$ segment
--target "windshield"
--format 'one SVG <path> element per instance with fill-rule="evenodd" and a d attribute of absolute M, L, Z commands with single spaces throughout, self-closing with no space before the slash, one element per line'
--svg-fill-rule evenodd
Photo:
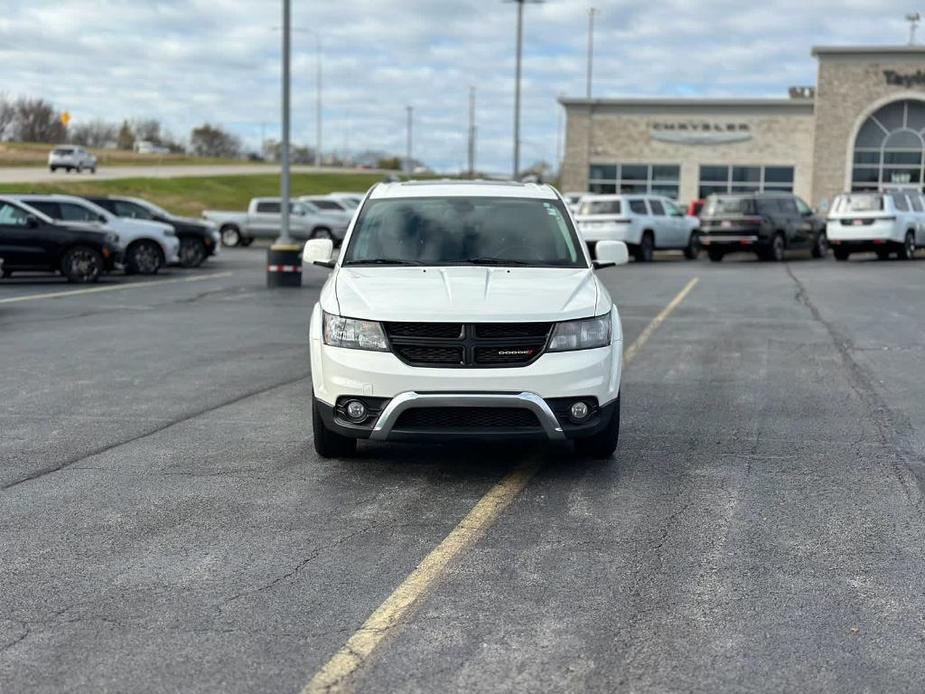
<path fill-rule="evenodd" d="M 856 194 L 852 195 L 843 195 L 838 197 L 834 206 L 834 212 L 857 212 L 878 211 L 883 210 L 883 196 L 878 194 Z"/>
<path fill-rule="evenodd" d="M 134 200 L 133 202 L 146 209 L 151 213 L 156 216 L 167 218 L 171 216 L 166 210 L 146 200 Z"/>
<path fill-rule="evenodd" d="M 357 222 L 344 257 L 344 265 L 372 264 L 419 265 L 521 265 L 551 267 L 587 267 L 578 239 L 561 202 L 551 200 L 482 197 L 428 197 L 373 200 L 367 202 Z"/>
<path fill-rule="evenodd" d="M 754 202 L 752 198 L 746 197 L 729 197 L 711 196 L 707 199 L 706 206 L 706 214 L 711 216 L 716 215 L 736 215 L 734 214 L 748 215 L 755 214 L 754 209 Z"/>
<path fill-rule="evenodd" d="M 586 201 L 581 203 L 578 212 L 579 215 L 596 215 L 621 214 L 621 202 L 618 200 L 610 201 Z"/>

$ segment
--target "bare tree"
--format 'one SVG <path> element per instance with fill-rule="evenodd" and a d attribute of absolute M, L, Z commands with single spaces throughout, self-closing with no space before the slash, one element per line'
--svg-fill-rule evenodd
<path fill-rule="evenodd" d="M 6 136 L 14 122 L 16 114 L 15 103 L 4 93 L 0 93 L 0 141 Z"/>
<path fill-rule="evenodd" d="M 101 148 L 117 141 L 119 128 L 116 124 L 106 122 L 99 119 L 81 124 L 77 124 L 70 128 L 69 135 L 70 141 L 74 143 L 89 147 Z"/>
<path fill-rule="evenodd" d="M 198 156 L 234 158 L 240 154 L 241 148 L 241 142 L 239 138 L 217 126 L 206 123 L 191 130 L 190 143 L 192 152 Z"/>
<path fill-rule="evenodd" d="M 146 141 L 156 145 L 162 145 L 162 126 L 159 120 L 153 119 L 135 119 L 132 123 L 132 129 L 136 140 Z"/>
<path fill-rule="evenodd" d="M 24 142 L 36 142 L 59 143 L 66 140 L 66 128 L 60 119 L 60 115 L 51 103 L 39 98 L 20 97 L 15 103 L 14 138 Z"/>

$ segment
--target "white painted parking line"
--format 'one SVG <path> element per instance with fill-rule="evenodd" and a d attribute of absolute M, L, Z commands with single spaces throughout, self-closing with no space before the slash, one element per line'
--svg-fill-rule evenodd
<path fill-rule="evenodd" d="M 156 280 L 130 283 L 125 284 L 66 291 L 53 292 L 0 299 L 0 304 L 15 303 L 34 300 L 64 298 L 74 296 L 122 290 L 155 285 L 196 282 L 222 278 L 232 276 L 232 272 L 228 271 L 184 278 Z"/>

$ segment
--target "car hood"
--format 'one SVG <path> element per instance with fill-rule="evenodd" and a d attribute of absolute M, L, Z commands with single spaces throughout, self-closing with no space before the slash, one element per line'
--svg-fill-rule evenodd
<path fill-rule="evenodd" d="M 118 226 L 128 232 L 143 233 L 163 233 L 167 231 L 173 231 L 173 226 L 166 223 L 149 220 L 144 220 L 129 218 L 114 218 L 113 223 L 118 222 Z"/>
<path fill-rule="evenodd" d="M 338 268 L 334 288 L 340 316 L 381 321 L 464 322 L 553 321 L 589 317 L 611 309 L 606 292 L 601 291 L 594 273 L 589 268 L 519 268 L 467 267 L 386 267 Z"/>

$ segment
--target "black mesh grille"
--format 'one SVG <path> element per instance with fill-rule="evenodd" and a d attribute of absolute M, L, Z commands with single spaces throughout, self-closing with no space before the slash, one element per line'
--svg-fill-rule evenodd
<path fill-rule="evenodd" d="M 406 361 L 414 363 L 429 364 L 463 365 L 463 347 L 422 346 L 401 344 L 395 346 L 395 353 Z"/>
<path fill-rule="evenodd" d="M 458 323 L 386 323 L 386 329 L 390 336 L 395 337 L 428 338 L 436 338 L 457 339 L 462 337 L 462 325 Z"/>
<path fill-rule="evenodd" d="M 422 366 L 473 367 L 510 366 L 524 366 L 535 360 L 543 351 L 553 324 L 548 322 L 536 323 L 480 323 L 470 324 L 448 323 L 401 323 L 384 323 L 385 330 L 394 353 L 408 364 Z"/>
<path fill-rule="evenodd" d="M 531 337 L 540 337 L 545 338 L 552 324 L 548 323 L 492 323 L 490 324 L 474 324 L 475 332 L 476 337 L 489 339 L 506 338 Z"/>
<path fill-rule="evenodd" d="M 519 408 L 463 407 L 440 407 L 438 408 L 418 408 L 407 410 L 399 416 L 394 428 L 398 430 L 408 430 L 489 429 L 496 428 L 515 429 L 539 428 L 540 424 L 533 411 Z"/>

